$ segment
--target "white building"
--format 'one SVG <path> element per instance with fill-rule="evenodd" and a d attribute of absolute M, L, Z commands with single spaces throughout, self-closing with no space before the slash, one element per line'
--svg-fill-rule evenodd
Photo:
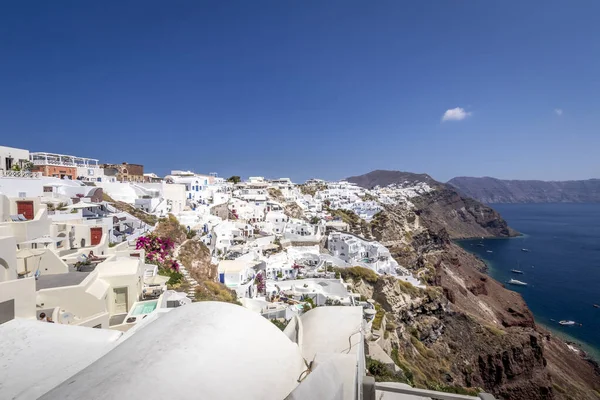
<path fill-rule="evenodd" d="M 30 154 L 28 150 L 15 148 L 10 147 L 0 146 L 0 176 L 11 175 L 13 171 L 13 167 L 17 167 L 20 169 L 28 162 L 30 158 Z"/>

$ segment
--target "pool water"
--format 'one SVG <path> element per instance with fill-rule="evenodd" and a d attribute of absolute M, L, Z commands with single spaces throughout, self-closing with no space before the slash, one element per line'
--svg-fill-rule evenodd
<path fill-rule="evenodd" d="M 140 302 L 135 304 L 132 311 L 131 310 L 130 315 L 134 316 L 137 315 L 148 314 L 155 310 L 157 306 L 158 301 L 156 300 L 152 300 L 154 301 Z"/>

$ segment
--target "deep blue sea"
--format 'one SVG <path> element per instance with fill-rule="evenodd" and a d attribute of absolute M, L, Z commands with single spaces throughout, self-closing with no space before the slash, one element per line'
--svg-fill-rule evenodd
<path fill-rule="evenodd" d="M 458 242 L 462 247 L 483 259 L 489 267 L 489 274 L 498 281 L 505 282 L 512 278 L 529 283 L 526 287 L 505 285 L 510 289 L 521 293 L 534 315 L 537 323 L 545 326 L 567 339 L 580 343 L 596 360 L 600 360 L 600 309 L 594 308 L 592 304 L 600 304 L 600 204 L 496 204 L 491 206 L 501 214 L 511 227 L 524 234 L 520 237 L 508 239 L 466 240 Z M 584 326 L 562 326 L 557 323 L 561 320 L 572 320 Z M 511 268 L 524 271 L 523 275 L 511 273 Z M 526 253 L 522 249 L 531 250 Z"/>

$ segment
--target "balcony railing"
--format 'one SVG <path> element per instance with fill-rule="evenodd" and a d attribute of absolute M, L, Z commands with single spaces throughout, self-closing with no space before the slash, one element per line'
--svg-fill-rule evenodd
<path fill-rule="evenodd" d="M 27 178 L 38 179 L 43 175 L 39 172 L 21 171 L 16 171 L 10 170 L 6 171 L 4 170 L 0 170 L 0 177 L 9 178 Z"/>
<path fill-rule="evenodd" d="M 70 167 L 93 168 L 99 168 L 99 165 L 95 164 L 87 164 L 70 161 L 51 160 L 51 159 L 46 160 L 44 159 L 35 159 L 31 161 L 35 165 L 39 165 L 43 166 L 44 165 L 63 166 Z"/>

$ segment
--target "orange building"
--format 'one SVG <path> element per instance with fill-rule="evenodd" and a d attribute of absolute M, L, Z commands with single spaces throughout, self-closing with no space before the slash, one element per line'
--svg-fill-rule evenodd
<path fill-rule="evenodd" d="M 53 177 L 60 178 L 68 177 L 70 179 L 75 180 L 77 177 L 77 168 L 75 167 L 64 166 L 46 165 L 35 165 L 32 171 L 35 172 L 41 172 L 43 176 Z"/>

